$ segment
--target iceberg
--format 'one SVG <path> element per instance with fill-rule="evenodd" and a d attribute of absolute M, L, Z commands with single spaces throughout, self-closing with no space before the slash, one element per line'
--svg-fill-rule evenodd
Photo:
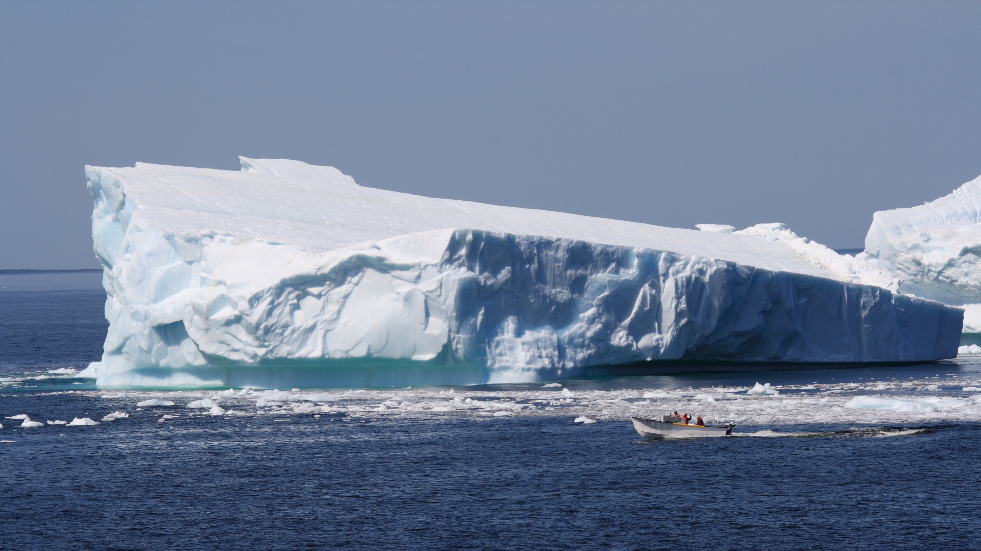
<path fill-rule="evenodd" d="M 943 197 L 916 207 L 876 212 L 866 238 L 864 252 L 858 257 L 879 269 L 892 274 L 898 279 L 897 290 L 904 294 L 925 298 L 960 307 L 965 310 L 962 345 L 981 344 L 981 225 L 981 176 Z"/>
<path fill-rule="evenodd" d="M 962 310 L 893 292 L 894 278 L 861 262 L 848 263 L 776 223 L 738 232 L 711 223 L 696 231 L 553 212 L 431 198 L 363 187 L 337 169 L 290 161 L 241 158 L 241 172 L 142 164 L 129 168 L 85 167 L 88 188 L 95 200 L 92 218 L 94 250 L 104 269 L 108 330 L 102 359 L 78 375 L 96 378 L 99 387 L 269 388 L 368 387 L 546 381 L 592 373 L 606 366 L 664 361 L 785 362 L 921 362 L 956 356 L 962 321 Z"/>

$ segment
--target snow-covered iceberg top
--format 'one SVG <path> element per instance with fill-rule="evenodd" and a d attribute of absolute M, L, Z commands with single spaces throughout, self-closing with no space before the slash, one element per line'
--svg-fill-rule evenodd
<path fill-rule="evenodd" d="M 867 267 L 846 267 L 823 257 L 823 249 L 773 225 L 731 233 L 677 229 L 552 212 L 429 198 L 362 187 L 338 170 L 291 161 L 242 159 L 243 172 L 139 164 L 133 168 L 85 168 L 93 198 L 93 247 L 105 268 L 106 314 L 110 324 L 102 360 L 86 370 L 102 386 L 374 386 L 532 381 L 581 375 L 598 366 L 660 360 L 853 362 L 922 361 L 955 356 L 962 312 L 865 284 Z"/>
<path fill-rule="evenodd" d="M 892 273 L 902 281 L 900 288 L 901 292 L 957 305 L 981 303 L 981 194 L 981 176 L 961 186 L 946 196 L 916 207 L 876 212 L 866 238 L 864 259 L 881 269 Z"/>

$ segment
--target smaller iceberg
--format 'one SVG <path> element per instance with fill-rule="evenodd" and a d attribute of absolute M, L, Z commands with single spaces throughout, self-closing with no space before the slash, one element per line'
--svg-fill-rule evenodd
<path fill-rule="evenodd" d="M 748 390 L 747 393 L 749 395 L 775 395 L 779 394 L 779 391 L 770 388 L 770 382 L 763 385 L 757 382 L 752 389 Z"/>

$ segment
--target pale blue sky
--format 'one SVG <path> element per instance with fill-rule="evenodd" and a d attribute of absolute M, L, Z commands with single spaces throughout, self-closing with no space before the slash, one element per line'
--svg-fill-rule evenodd
<path fill-rule="evenodd" d="M 136 161 L 238 170 L 237 155 L 293 159 L 336 166 L 363 185 L 425 195 L 562 211 L 678 227 L 715 222 L 742 227 L 761 222 L 783 221 L 799 234 L 836 248 L 861 246 L 873 211 L 915 205 L 940 196 L 981 174 L 981 3 L 977 2 L 268 2 L 13 2 L 0 0 L 0 268 L 97 268 L 91 248 L 91 199 L 84 187 L 83 165 L 132 166 Z"/>

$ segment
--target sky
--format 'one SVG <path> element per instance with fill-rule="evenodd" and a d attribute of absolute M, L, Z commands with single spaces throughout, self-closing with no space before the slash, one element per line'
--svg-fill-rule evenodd
<path fill-rule="evenodd" d="M 83 166 L 132 166 L 137 162 L 239 170 L 238 157 L 294 159 L 338 168 L 365 186 L 429 196 L 567 212 L 682 228 L 705 222 L 739 227 L 781 221 L 797 233 L 834 248 L 861 247 L 874 211 L 918 205 L 944 195 L 981 174 L 981 2 L 790 2 L 503 2 L 243 2 L 28 2 L 0 1 L 0 269 L 97 269 L 91 238 L 92 199 L 85 186 Z"/>

